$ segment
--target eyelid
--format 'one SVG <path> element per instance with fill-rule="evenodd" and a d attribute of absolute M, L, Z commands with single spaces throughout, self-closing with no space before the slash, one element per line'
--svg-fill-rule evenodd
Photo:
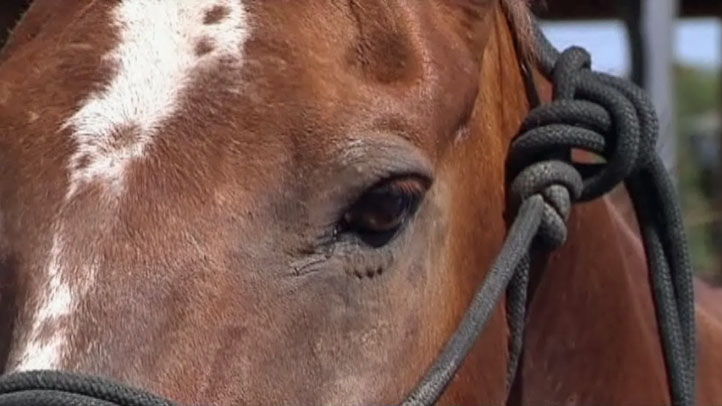
<path fill-rule="evenodd" d="M 407 193 L 415 198 L 420 199 L 424 196 L 432 184 L 432 180 L 423 176 L 413 173 L 405 173 L 403 174 L 393 174 L 386 178 L 382 179 L 368 187 L 358 190 L 354 193 L 349 195 L 344 199 L 344 203 L 339 209 L 336 215 L 336 219 L 342 219 L 346 212 L 354 208 L 355 205 L 369 193 L 373 193 L 382 188 L 389 187 L 398 187 L 403 193 Z M 399 185 L 395 183 L 403 183 Z"/>
<path fill-rule="evenodd" d="M 409 175 L 405 176 L 392 178 L 388 181 L 387 185 L 400 192 L 415 196 L 421 196 L 427 191 L 430 186 L 431 180 L 427 178 L 416 175 Z"/>
<path fill-rule="evenodd" d="M 380 196 L 385 193 L 390 194 L 401 194 L 416 200 L 420 200 L 428 190 L 429 182 L 425 178 L 414 175 L 407 175 L 405 176 L 395 177 L 388 179 L 382 181 L 376 185 L 366 190 L 355 199 L 347 208 L 344 216 L 350 211 L 356 209 L 358 204 L 364 202 L 367 197 Z"/>
<path fill-rule="evenodd" d="M 347 207 L 369 190 L 376 186 L 392 180 L 406 177 L 419 179 L 428 189 L 433 182 L 433 167 L 421 150 L 406 140 L 395 136 L 379 136 L 377 133 L 375 137 L 361 138 L 354 139 L 346 144 L 346 148 L 340 153 L 341 159 L 339 168 L 333 176 L 335 184 L 346 185 L 343 189 L 338 191 L 342 196 L 327 196 L 331 198 L 341 199 Z"/>

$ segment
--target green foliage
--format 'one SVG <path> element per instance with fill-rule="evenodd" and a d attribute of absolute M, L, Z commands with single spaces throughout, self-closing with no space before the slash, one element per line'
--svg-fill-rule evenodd
<path fill-rule="evenodd" d="M 696 115 L 720 111 L 720 91 L 719 72 L 711 70 L 704 70 L 693 67 L 683 66 L 677 66 L 675 72 L 678 112 L 680 121 L 684 121 L 685 118 L 692 118 Z"/>
<path fill-rule="evenodd" d="M 718 214 L 722 208 L 722 193 L 715 192 L 722 189 L 722 177 L 719 177 L 712 196 L 702 186 L 704 179 L 697 157 L 694 155 L 691 142 L 693 134 L 708 130 L 709 136 L 722 140 L 719 127 L 714 133 L 714 125 L 708 125 L 701 131 L 700 127 L 706 122 L 714 122 L 715 115 L 722 115 L 721 88 L 719 72 L 684 66 L 677 66 L 675 72 L 677 100 L 679 153 L 679 183 L 683 209 L 690 240 L 690 246 L 693 262 L 698 274 L 719 278 L 721 269 L 720 261 L 722 251 L 714 237 L 715 228 L 722 229 L 722 223 L 718 219 Z"/>

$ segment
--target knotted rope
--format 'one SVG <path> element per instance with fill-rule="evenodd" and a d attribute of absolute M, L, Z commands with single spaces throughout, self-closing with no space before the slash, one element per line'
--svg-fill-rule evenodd
<path fill-rule="evenodd" d="M 563 241 L 566 231 L 562 223 L 568 214 L 569 198 L 585 202 L 610 192 L 620 181 L 625 181 L 636 210 L 651 268 L 653 292 L 674 405 L 693 405 L 695 401 L 695 330 L 693 280 L 682 220 L 675 190 L 655 149 L 658 124 L 653 106 L 641 89 L 631 83 L 609 75 L 591 70 L 591 58 L 585 50 L 574 46 L 559 54 L 536 27 L 540 50 L 540 66 L 556 87 L 554 100 L 549 104 L 536 107 L 523 123 L 521 136 L 511 145 L 511 160 L 516 168 L 524 168 L 514 182 L 518 187 L 511 190 L 521 200 L 536 195 L 544 196 L 547 203 L 541 231 L 546 242 L 553 248 Z M 605 159 L 605 164 L 584 164 L 553 160 L 534 163 L 559 153 L 569 156 L 572 148 L 589 151 Z M 511 317 L 512 330 L 515 334 L 512 346 L 514 355 L 519 353 L 525 306 L 520 301 L 510 305 L 514 310 Z M 527 277 L 523 276 L 512 287 L 512 291 L 525 292 Z M 575 177 L 575 185 L 570 187 L 569 181 Z M 555 163 L 554 171 L 546 168 Z M 522 273 L 529 272 L 526 266 Z"/>
<path fill-rule="evenodd" d="M 655 149 L 658 125 L 653 106 L 644 92 L 632 83 L 591 69 L 591 58 L 583 48 L 572 47 L 560 54 L 548 41 L 539 27 L 535 27 L 540 48 L 539 62 L 542 71 L 555 86 L 555 95 L 551 103 L 534 107 L 522 125 L 521 134 L 511 145 L 509 165 L 512 178 L 511 199 L 518 211 L 503 247 L 480 289 L 474 297 L 459 327 L 431 369 L 402 405 L 407 406 L 433 405 L 441 395 L 477 340 L 508 285 L 507 307 L 511 335 L 508 386 L 512 383 L 520 360 L 527 302 L 530 264 L 529 254 L 533 245 L 548 250 L 556 249 L 566 241 L 567 232 L 566 223 L 573 203 L 595 199 L 609 192 L 621 182 L 625 182 L 634 203 L 650 264 L 656 312 L 669 379 L 672 403 L 676 406 L 693 406 L 695 402 L 695 327 L 693 281 L 685 234 L 674 188 Z M 571 149 L 584 150 L 604 158 L 605 162 L 596 164 L 572 162 Z"/>

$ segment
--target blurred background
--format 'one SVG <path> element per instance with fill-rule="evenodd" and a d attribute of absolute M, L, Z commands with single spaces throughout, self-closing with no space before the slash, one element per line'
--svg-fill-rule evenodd
<path fill-rule="evenodd" d="M 534 3 L 535 14 L 541 18 L 543 30 L 558 49 L 580 44 L 591 52 L 594 69 L 633 79 L 651 94 L 660 118 L 661 133 L 658 149 L 677 185 L 682 201 L 685 222 L 689 234 L 693 259 L 697 273 L 705 279 L 722 285 L 722 141 L 722 0 L 548 0 Z"/>

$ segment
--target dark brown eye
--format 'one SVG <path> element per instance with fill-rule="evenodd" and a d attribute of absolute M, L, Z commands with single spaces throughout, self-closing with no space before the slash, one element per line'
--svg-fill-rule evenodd
<path fill-rule="evenodd" d="M 424 180 L 414 177 L 407 177 L 388 181 L 377 186 L 367 192 L 345 213 L 342 223 L 342 231 L 353 232 L 370 245 L 378 247 L 387 243 L 414 212 L 429 185 Z"/>

